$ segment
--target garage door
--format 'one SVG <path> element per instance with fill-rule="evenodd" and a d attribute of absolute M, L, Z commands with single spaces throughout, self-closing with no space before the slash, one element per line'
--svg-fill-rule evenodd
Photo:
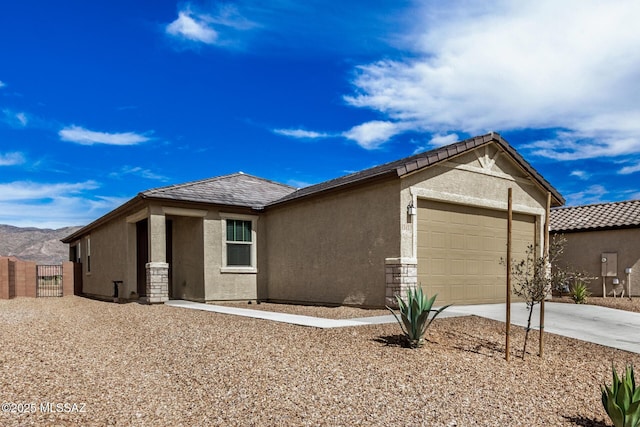
<path fill-rule="evenodd" d="M 428 295 L 438 294 L 436 305 L 452 303 L 465 304 L 496 303 L 505 301 L 506 273 L 505 267 L 499 264 L 501 257 L 506 259 L 507 223 L 507 213 L 487 209 L 423 200 L 418 201 L 418 280 Z M 514 213 L 512 233 L 513 253 L 512 258 L 517 260 L 524 259 L 527 246 L 534 243 L 535 229 L 535 220 L 533 216 Z"/>

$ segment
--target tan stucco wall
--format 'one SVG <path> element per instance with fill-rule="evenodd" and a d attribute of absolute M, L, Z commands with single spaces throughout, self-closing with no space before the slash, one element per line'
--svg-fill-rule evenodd
<path fill-rule="evenodd" d="M 222 235 L 222 224 L 218 208 L 167 201 L 166 203 L 154 202 L 145 207 L 139 206 L 97 227 L 81 238 L 81 259 L 83 266 L 83 293 L 93 296 L 110 298 L 113 294 L 113 280 L 123 280 L 119 295 L 126 298 L 137 289 L 136 262 L 136 221 L 149 218 L 149 261 L 165 262 L 165 217 L 173 220 L 173 238 L 171 271 L 172 281 L 169 288 L 173 298 L 180 298 L 201 301 L 240 300 L 256 300 L 257 273 L 230 273 L 221 271 L 223 246 Z M 87 251 L 86 238 L 91 235 L 91 273 L 87 273 Z M 256 214 L 248 209 L 231 209 L 222 211 L 240 215 Z"/>
<path fill-rule="evenodd" d="M 400 256 L 399 184 L 397 178 L 344 191 L 332 193 L 269 209 L 263 218 L 260 227 L 266 231 L 262 235 L 266 243 L 259 257 L 260 295 L 266 294 L 270 300 L 373 306 L 382 306 L 385 302 L 385 258 Z"/>
<path fill-rule="evenodd" d="M 117 280 L 125 282 L 124 286 L 120 290 L 120 296 L 125 297 L 129 295 L 130 289 L 135 291 L 135 283 L 126 283 L 127 272 L 127 223 L 123 220 L 110 222 L 94 230 L 89 234 L 91 241 L 91 271 L 88 273 L 87 253 L 87 235 L 81 239 L 81 252 L 83 293 L 96 296 L 113 297 L 113 281 Z"/>
<path fill-rule="evenodd" d="M 237 218 L 245 218 L 254 217 L 255 213 L 245 210 L 222 209 L 221 211 L 212 212 L 204 221 L 205 263 L 205 296 L 207 301 L 244 300 L 255 300 L 257 296 L 257 272 L 233 273 L 223 271 L 223 257 L 225 248 L 223 242 L 223 223 L 219 213 L 227 214 Z M 257 221 L 257 240 L 256 244 L 260 244 L 260 225 Z M 258 260 L 262 255 L 258 249 L 257 254 Z"/>
<path fill-rule="evenodd" d="M 631 280 L 631 290 L 632 296 L 640 296 L 640 228 L 629 229 L 594 231 L 566 233 L 567 245 L 559 264 L 584 271 L 592 277 L 597 277 L 588 284 L 593 296 L 602 296 L 601 257 L 602 253 L 612 252 L 617 253 L 617 274 L 621 285 L 624 280 L 625 297 L 627 293 L 627 276 L 624 268 L 632 267 Z M 607 277 L 606 282 L 607 294 L 612 290 L 612 277 Z"/>
<path fill-rule="evenodd" d="M 203 218 L 179 217 L 172 216 L 173 232 L 172 264 L 170 266 L 173 280 L 169 287 L 171 299 L 204 300 L 204 249 L 203 228 Z"/>
<path fill-rule="evenodd" d="M 474 152 L 466 153 L 443 164 L 426 169 L 402 178 L 401 183 L 400 215 L 402 216 L 402 258 L 412 259 L 416 258 L 416 247 L 417 225 L 415 220 L 412 224 L 407 217 L 407 206 L 411 201 L 417 207 L 417 199 L 426 199 L 498 210 L 506 211 L 508 204 L 508 188 L 513 188 L 513 211 L 536 216 L 540 224 L 544 224 L 546 200 L 547 195 L 541 188 L 528 179 L 521 169 L 505 154 L 498 150 L 494 144 L 486 148 L 482 147 Z M 542 242 L 542 227 L 538 227 L 539 231 L 538 242 Z"/>

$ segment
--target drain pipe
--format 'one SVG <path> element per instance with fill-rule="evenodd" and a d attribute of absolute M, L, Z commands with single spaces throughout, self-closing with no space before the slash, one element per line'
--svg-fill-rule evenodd
<path fill-rule="evenodd" d="M 630 300 L 631 298 L 631 282 L 630 275 L 631 277 L 632 268 L 630 267 L 628 267 L 625 270 L 626 275 L 627 273 L 627 293 Z"/>

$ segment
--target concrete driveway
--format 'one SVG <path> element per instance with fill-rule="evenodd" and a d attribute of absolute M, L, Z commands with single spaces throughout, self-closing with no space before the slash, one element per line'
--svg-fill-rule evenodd
<path fill-rule="evenodd" d="M 598 306 L 547 302 L 545 306 L 545 331 L 551 333 L 595 343 L 602 345 L 640 354 L 640 313 L 636 313 L 612 309 Z M 506 304 L 487 304 L 485 305 L 453 306 L 444 311 L 440 316 L 445 317 L 460 315 L 475 315 L 503 322 L 506 318 Z M 511 323 L 517 325 L 526 327 L 528 313 L 525 303 L 513 303 L 511 309 Z M 531 325 L 538 329 L 540 305 L 535 305 Z"/>

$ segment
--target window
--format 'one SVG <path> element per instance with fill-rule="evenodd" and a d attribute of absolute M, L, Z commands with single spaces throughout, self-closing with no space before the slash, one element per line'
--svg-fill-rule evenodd
<path fill-rule="evenodd" d="M 223 224 L 223 258 L 222 263 L 223 271 L 230 272 L 255 272 L 256 264 L 256 223 L 257 217 L 244 215 L 231 215 L 227 216 L 222 214 Z"/>
<path fill-rule="evenodd" d="M 251 256 L 252 236 L 252 232 L 251 221 L 230 219 L 227 219 L 226 224 L 227 254 L 227 266 L 251 266 L 252 264 Z"/>

